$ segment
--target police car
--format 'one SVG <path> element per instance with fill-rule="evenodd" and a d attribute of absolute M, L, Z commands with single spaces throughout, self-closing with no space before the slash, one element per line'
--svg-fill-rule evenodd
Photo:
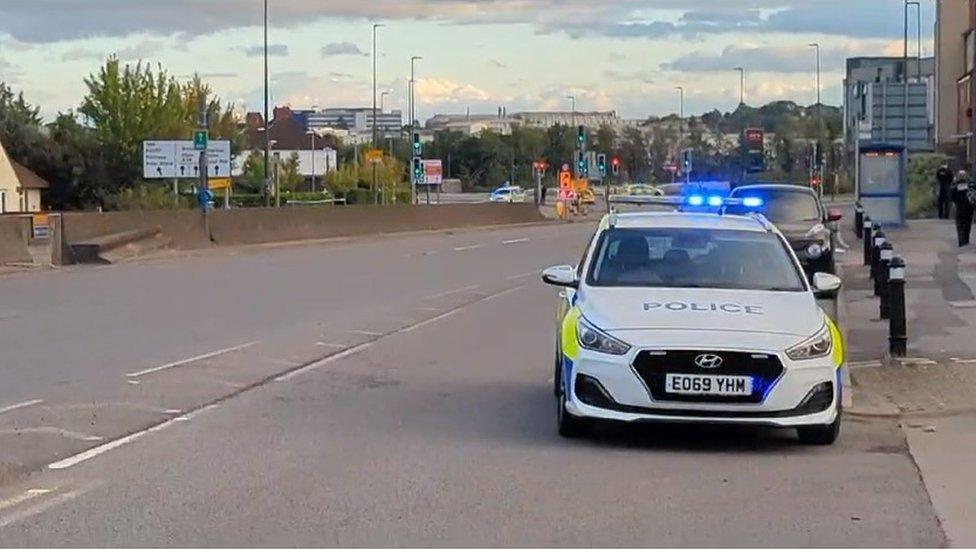
<path fill-rule="evenodd" d="M 563 265 L 544 270 L 543 281 L 562 288 L 557 318 L 554 386 L 559 434 L 568 437 L 584 435 L 595 421 L 714 423 L 744 424 L 796 428 L 802 442 L 831 445 L 840 433 L 841 372 L 844 364 L 844 345 L 838 328 L 817 304 L 816 297 L 836 292 L 842 282 L 832 274 L 816 273 L 810 283 L 783 235 L 761 215 L 723 215 L 712 211 L 610 213 L 603 218 L 578 267 Z M 733 199 L 692 197 L 691 204 L 721 206 Z"/>

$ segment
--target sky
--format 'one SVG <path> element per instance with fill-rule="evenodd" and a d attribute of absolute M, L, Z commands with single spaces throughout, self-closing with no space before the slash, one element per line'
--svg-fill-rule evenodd
<path fill-rule="evenodd" d="M 812 105 L 816 99 L 815 50 L 808 44 L 821 43 L 823 101 L 839 105 L 845 57 L 860 55 L 902 55 L 903 0 L 270 0 L 271 91 L 273 103 L 297 108 L 371 105 L 372 101 L 372 25 L 377 22 L 377 94 L 387 90 L 386 107 L 406 110 L 411 55 L 424 57 L 417 62 L 417 115 L 422 120 L 436 113 L 493 113 L 503 106 L 511 113 L 523 110 L 569 110 L 571 94 L 579 111 L 612 110 L 629 119 L 678 111 L 678 85 L 685 88 L 685 113 L 735 109 L 739 99 L 739 76 L 733 67 L 742 66 L 746 73 L 746 103 L 756 105 L 779 99 Z M 243 111 L 263 109 L 263 0 L 0 0 L 0 79 L 25 93 L 47 118 L 79 105 L 85 92 L 84 78 L 97 71 L 108 55 L 117 55 L 123 62 L 159 64 L 181 80 L 198 73 L 224 99 Z M 922 54 L 931 55 L 935 0 L 921 0 Z M 913 9 L 911 53 L 916 52 L 916 16 Z"/>

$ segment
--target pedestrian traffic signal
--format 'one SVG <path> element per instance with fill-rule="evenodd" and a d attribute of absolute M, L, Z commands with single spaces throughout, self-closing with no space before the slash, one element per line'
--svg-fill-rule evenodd
<path fill-rule="evenodd" d="M 420 157 L 413 157 L 413 181 L 416 183 L 424 183 L 424 169 L 422 161 Z"/>
<path fill-rule="evenodd" d="M 607 169 L 606 154 L 597 154 L 597 164 L 600 176 L 604 178 L 607 174 Z"/>
<path fill-rule="evenodd" d="M 582 150 L 586 150 L 587 139 L 586 128 L 581 124 L 578 128 L 577 139 L 579 148 Z"/>
<path fill-rule="evenodd" d="M 414 156 L 421 156 L 423 147 L 421 141 L 419 132 L 414 132 L 412 138 L 412 148 Z"/>
<path fill-rule="evenodd" d="M 621 161 L 619 157 L 614 157 L 611 162 L 612 166 L 612 172 L 614 176 L 619 175 Z"/>
<path fill-rule="evenodd" d="M 588 163 L 586 155 L 583 151 L 576 151 L 577 177 L 584 178 L 588 176 Z"/>

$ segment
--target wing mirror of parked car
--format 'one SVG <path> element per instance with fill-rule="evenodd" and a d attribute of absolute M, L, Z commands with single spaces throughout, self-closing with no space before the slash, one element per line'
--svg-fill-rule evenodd
<path fill-rule="evenodd" d="M 825 298 L 834 296 L 841 287 L 842 283 L 841 279 L 835 275 L 827 273 L 820 272 L 813 274 L 813 288 L 816 296 Z"/>
<path fill-rule="evenodd" d="M 569 265 L 561 265 L 548 268 L 543 271 L 542 279 L 545 283 L 556 286 L 574 288 L 578 288 L 579 282 L 576 272 L 576 269 Z"/>

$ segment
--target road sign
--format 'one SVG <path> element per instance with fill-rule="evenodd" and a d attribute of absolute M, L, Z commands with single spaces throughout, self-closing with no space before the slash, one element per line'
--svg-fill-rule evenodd
<path fill-rule="evenodd" d="M 196 150 L 206 150 L 208 147 L 209 135 L 207 130 L 196 130 L 194 134 L 193 145 Z"/>
<path fill-rule="evenodd" d="M 230 188 L 232 187 L 232 182 L 231 178 L 212 178 L 214 179 L 209 179 L 208 184 L 209 189 L 214 190 L 220 190 Z"/>
<path fill-rule="evenodd" d="M 175 146 L 175 142 L 171 141 L 145 141 L 143 145 L 144 178 L 149 179 L 167 178 L 170 179 L 176 177 Z"/>
<path fill-rule="evenodd" d="M 422 160 L 424 179 L 424 183 L 428 185 L 441 185 L 443 178 L 443 168 L 441 160 L 437 159 L 437 160 Z"/>
<path fill-rule="evenodd" d="M 572 176 L 571 172 L 567 169 L 568 167 L 564 165 L 564 169 L 559 173 L 559 183 L 560 189 L 571 189 L 573 184 L 572 183 Z"/>
<path fill-rule="evenodd" d="M 381 163 L 384 155 L 383 151 L 380 149 L 372 149 L 366 151 L 366 158 L 368 162 L 376 164 Z"/>
<path fill-rule="evenodd" d="M 144 156 L 144 178 L 149 179 L 197 178 L 200 176 L 199 169 L 199 162 L 201 151 L 196 149 L 194 141 L 146 141 L 143 148 Z M 208 175 L 212 177 L 229 177 L 231 173 L 231 150 L 229 141 L 209 141 L 207 150 L 208 164 Z"/>
<path fill-rule="evenodd" d="M 679 168 L 678 164 L 672 161 L 668 161 L 663 164 L 663 169 L 671 173 L 676 173 Z"/>

